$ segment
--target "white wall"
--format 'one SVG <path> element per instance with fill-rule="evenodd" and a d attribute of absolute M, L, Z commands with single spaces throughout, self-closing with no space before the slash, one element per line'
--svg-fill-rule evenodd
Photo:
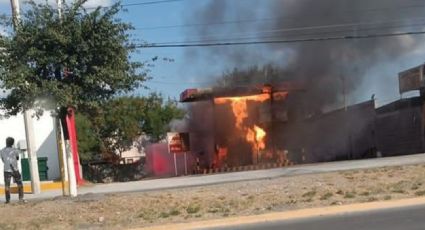
<path fill-rule="evenodd" d="M 148 140 L 146 136 L 141 136 L 135 141 L 134 141 L 133 145 L 130 150 L 122 152 L 121 155 L 121 162 L 124 163 L 129 163 L 139 161 L 141 158 L 146 156 L 145 152 L 144 143 L 145 141 L 149 141 Z"/>
<path fill-rule="evenodd" d="M 49 157 L 47 162 L 48 166 L 48 180 L 55 180 L 60 179 L 60 172 L 57 146 L 56 135 L 55 126 L 54 128 L 55 123 L 54 118 L 50 114 L 50 112 L 45 112 L 42 117 L 38 120 L 35 118 L 33 123 L 34 129 L 37 157 Z"/>
<path fill-rule="evenodd" d="M 140 150 L 136 147 L 133 147 L 129 150 L 121 153 L 121 160 L 126 163 L 135 162 L 139 160 L 143 157 L 145 157 L 145 153 L 143 149 L 143 151 L 138 151 Z"/>
<path fill-rule="evenodd" d="M 54 119 L 51 117 L 50 112 L 45 112 L 41 118 L 37 119 L 36 117 L 32 118 L 34 127 L 36 152 L 38 157 L 48 157 L 48 180 L 54 180 L 60 178 L 60 174 L 56 141 L 56 135 L 54 127 Z M 0 119 L 0 149 L 5 148 L 5 139 L 8 137 L 13 137 L 15 140 L 15 147 L 19 140 L 25 140 L 25 129 L 23 115 L 20 114 L 16 116 L 5 119 Z M 3 171 L 3 164 L 0 159 L 0 184 L 4 184 Z"/>

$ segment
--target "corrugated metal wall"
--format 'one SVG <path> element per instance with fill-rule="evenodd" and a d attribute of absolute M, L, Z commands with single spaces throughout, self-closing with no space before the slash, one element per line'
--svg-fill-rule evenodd
<path fill-rule="evenodd" d="M 422 105 L 421 98 L 412 98 L 408 99 L 400 100 L 383 107 L 377 109 L 377 117 L 376 121 L 377 131 L 377 146 L 379 151 L 385 156 L 391 156 L 409 154 L 420 153 L 424 152 L 424 141 L 423 120 Z"/>
<path fill-rule="evenodd" d="M 370 156 L 375 146 L 375 110 L 373 100 L 348 107 L 347 110 L 343 109 L 338 110 L 314 117 L 306 120 L 295 122 L 290 122 L 279 128 L 282 134 L 280 140 L 285 140 L 279 143 L 278 148 L 288 149 L 291 160 L 297 163 L 319 162 L 362 158 Z"/>

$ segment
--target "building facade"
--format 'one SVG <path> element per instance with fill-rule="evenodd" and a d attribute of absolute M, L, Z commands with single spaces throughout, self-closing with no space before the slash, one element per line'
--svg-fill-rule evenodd
<path fill-rule="evenodd" d="M 55 119 L 51 116 L 50 112 L 46 112 L 39 118 L 35 117 L 31 118 L 33 122 L 35 140 L 35 144 L 37 157 L 43 157 L 47 158 L 47 176 L 48 180 L 55 180 L 60 179 L 60 174 L 58 153 L 56 137 Z M 4 148 L 6 144 L 4 140 L 8 137 L 13 137 L 15 140 L 15 147 L 19 147 L 19 145 L 26 146 L 26 135 L 23 114 L 18 114 L 20 115 L 0 119 L 0 149 Z M 20 160 L 28 157 L 27 151 L 23 151 Z M 3 172 L 3 162 L 0 161 L 0 172 Z M 4 180 L 3 176 L 0 176 L 0 184 L 4 184 Z M 22 172 L 21 164 L 18 164 L 21 171 Z"/>

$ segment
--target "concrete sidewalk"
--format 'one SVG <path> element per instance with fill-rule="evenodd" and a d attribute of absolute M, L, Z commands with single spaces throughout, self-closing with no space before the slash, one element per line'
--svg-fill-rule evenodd
<path fill-rule="evenodd" d="M 138 192 L 189 187 L 202 186 L 226 183 L 267 179 L 289 176 L 340 171 L 362 169 L 390 166 L 398 166 L 425 163 L 425 154 L 418 154 L 416 155 L 362 160 L 350 161 L 345 161 L 294 166 L 290 167 L 264 170 L 215 174 L 211 175 L 200 175 L 172 178 L 149 180 L 145 180 L 132 182 L 88 185 L 80 187 L 78 190 L 79 195 L 90 194 L 121 193 L 126 192 Z M 61 190 L 49 190 L 37 195 L 30 194 L 26 194 L 26 199 L 46 199 L 63 195 Z M 1 197 L 0 200 L 4 201 L 4 197 Z"/>

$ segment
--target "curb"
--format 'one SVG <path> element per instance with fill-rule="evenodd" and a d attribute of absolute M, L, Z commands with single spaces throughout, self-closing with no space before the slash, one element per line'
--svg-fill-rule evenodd
<path fill-rule="evenodd" d="M 190 175 L 205 175 L 216 174 L 232 172 L 250 171 L 259 170 L 270 169 L 277 168 L 281 168 L 291 166 L 295 165 L 294 164 L 294 163 L 288 160 L 284 160 L 283 162 L 279 163 L 264 163 L 255 165 L 251 165 L 232 167 L 223 167 L 211 169 L 204 169 L 199 172 L 200 173 L 194 173 Z"/>
<path fill-rule="evenodd" d="M 41 185 L 41 191 L 56 190 L 62 189 L 62 183 L 60 182 L 41 182 L 40 187 Z M 24 183 L 23 187 L 24 193 L 32 193 L 32 191 L 31 184 L 25 183 Z M 15 183 L 12 187 L 11 185 L 11 193 L 13 194 L 18 193 L 18 189 Z M 4 195 L 5 193 L 4 186 L 0 186 L 0 195 Z"/>
<path fill-rule="evenodd" d="M 415 198 L 391 201 L 385 201 L 365 203 L 360 203 L 347 205 L 322 207 L 318 208 L 305 209 L 283 212 L 263 214 L 262 215 L 234 217 L 203 221 L 187 223 L 170 224 L 166 225 L 146 227 L 133 229 L 134 230 L 142 230 L 146 229 L 157 230 L 183 230 L 194 229 L 213 228 L 228 227 L 277 221 L 285 221 L 309 218 L 332 216 L 372 211 L 413 206 L 425 205 L 425 197 L 418 198 Z"/>

